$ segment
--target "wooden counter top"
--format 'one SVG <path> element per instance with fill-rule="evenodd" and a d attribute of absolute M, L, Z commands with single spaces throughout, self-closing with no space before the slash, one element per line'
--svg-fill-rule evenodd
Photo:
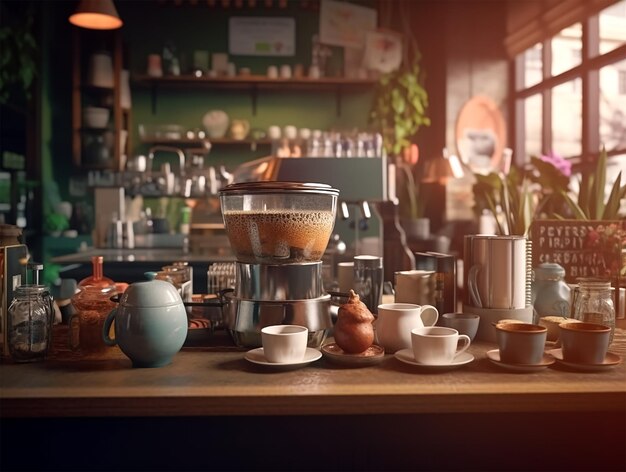
<path fill-rule="evenodd" d="M 626 362 L 603 372 L 587 373 L 566 370 L 556 364 L 536 373 L 509 373 L 495 366 L 486 358 L 486 351 L 496 346 L 477 342 L 470 349 L 477 360 L 459 369 L 441 373 L 427 373 L 400 362 L 389 354 L 380 365 L 356 369 L 339 367 L 325 359 L 296 370 L 280 371 L 253 365 L 244 359 L 244 351 L 231 347 L 186 348 L 175 357 L 172 365 L 154 369 L 133 369 L 128 359 L 121 354 L 108 360 L 97 361 L 52 359 L 44 363 L 0 365 L 0 416 L 5 417 L 164 416 L 400 414 L 445 413 L 562 412 L 626 411 Z M 619 329 L 611 351 L 625 357 L 626 333 Z"/>

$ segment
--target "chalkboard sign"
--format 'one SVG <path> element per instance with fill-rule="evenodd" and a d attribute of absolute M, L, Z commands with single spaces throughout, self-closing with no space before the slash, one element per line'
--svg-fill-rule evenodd
<path fill-rule="evenodd" d="M 589 221 L 567 220 L 537 220 L 532 223 L 530 230 L 530 237 L 532 241 L 532 260 L 533 268 L 544 262 L 557 263 L 565 268 L 567 283 L 576 283 L 577 277 L 590 277 L 595 276 L 615 278 L 621 268 L 621 254 L 622 244 L 626 237 L 626 221 Z"/>

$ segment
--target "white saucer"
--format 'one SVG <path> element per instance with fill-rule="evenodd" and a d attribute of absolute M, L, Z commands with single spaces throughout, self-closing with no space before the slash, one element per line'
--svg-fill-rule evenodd
<path fill-rule="evenodd" d="M 313 348 L 307 347 L 304 357 L 301 361 L 282 363 L 269 362 L 266 358 L 262 347 L 246 352 L 245 357 L 246 360 L 252 363 L 265 366 L 278 367 L 285 367 L 302 366 L 318 360 L 322 357 L 322 353 L 318 350 Z"/>
<path fill-rule="evenodd" d="M 555 360 L 553 356 L 545 352 L 540 364 L 515 364 L 505 363 L 500 360 L 500 354 L 499 349 L 494 349 L 486 352 L 489 360 L 496 365 L 507 370 L 521 372 L 533 372 L 542 370 L 553 364 Z"/>
<path fill-rule="evenodd" d="M 575 370 L 586 372 L 594 372 L 609 369 L 621 363 L 621 358 L 619 355 L 609 352 L 606 355 L 604 361 L 600 364 L 584 364 L 569 362 L 563 359 L 562 349 L 559 348 L 548 351 L 557 361 L 558 363 Z"/>
<path fill-rule="evenodd" d="M 419 367 L 424 369 L 440 371 L 455 369 L 471 362 L 474 360 L 474 356 L 467 352 L 463 352 L 455 357 L 452 363 L 435 365 L 423 364 L 416 361 L 414 357 L 412 349 L 407 348 L 397 351 L 394 355 L 395 358 L 404 363 Z"/>

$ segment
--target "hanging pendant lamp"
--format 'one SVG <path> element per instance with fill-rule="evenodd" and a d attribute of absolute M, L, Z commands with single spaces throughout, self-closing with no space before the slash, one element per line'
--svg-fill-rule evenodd
<path fill-rule="evenodd" d="M 81 0 L 75 12 L 69 18 L 70 23 L 83 28 L 101 30 L 108 30 L 120 28 L 123 23 L 119 16 L 114 4 L 112 0 Z"/>

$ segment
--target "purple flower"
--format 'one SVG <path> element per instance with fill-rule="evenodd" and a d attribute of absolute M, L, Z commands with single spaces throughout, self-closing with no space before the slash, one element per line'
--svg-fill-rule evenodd
<path fill-rule="evenodd" d="M 571 170 L 572 166 L 571 162 L 561 156 L 557 154 L 552 150 L 548 155 L 544 155 L 540 156 L 541 160 L 552 165 L 560 172 L 567 177 L 571 177 Z"/>

